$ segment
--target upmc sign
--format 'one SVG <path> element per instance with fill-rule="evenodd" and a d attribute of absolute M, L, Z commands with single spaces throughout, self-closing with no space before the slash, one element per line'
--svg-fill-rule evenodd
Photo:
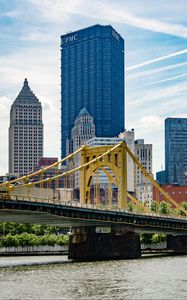
<path fill-rule="evenodd" d="M 77 40 L 79 38 L 78 34 L 74 34 L 76 35 L 72 35 L 67 37 L 62 40 L 62 44 L 66 44 Z"/>

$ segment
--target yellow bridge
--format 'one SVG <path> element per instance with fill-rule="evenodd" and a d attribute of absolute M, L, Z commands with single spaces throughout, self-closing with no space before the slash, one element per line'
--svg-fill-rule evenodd
<path fill-rule="evenodd" d="M 95 206 L 98 208 L 101 207 L 100 198 L 99 175 L 98 171 L 102 171 L 108 178 L 108 186 L 107 201 L 104 206 L 106 209 L 110 209 L 114 205 L 118 208 L 127 211 L 129 207 L 128 203 L 132 203 L 138 210 L 146 213 L 150 213 L 150 206 L 147 206 L 146 203 L 138 201 L 133 194 L 128 192 L 127 187 L 127 156 L 129 156 L 133 163 L 145 177 L 146 181 L 151 183 L 157 191 L 157 199 L 154 199 L 157 204 L 159 201 L 159 194 L 162 193 L 165 197 L 165 201 L 170 204 L 180 213 L 185 216 L 187 213 L 185 209 L 171 198 L 143 167 L 128 147 L 125 141 L 116 145 L 91 147 L 87 146 L 83 146 L 63 159 L 37 171 L 7 182 L 0 184 L 0 195 L 6 195 L 12 198 L 17 195 L 27 198 L 32 197 L 36 200 L 37 198 L 46 202 L 52 199 L 54 203 L 59 203 L 59 194 L 57 193 L 59 184 L 59 179 L 63 179 L 63 185 L 64 191 L 71 190 L 71 198 L 66 199 L 67 193 L 63 196 L 62 202 L 68 200 L 71 202 L 75 201 L 73 192 L 75 178 L 75 174 L 79 173 L 79 187 L 80 195 L 78 200 L 82 206 L 85 204 Z M 90 192 L 93 179 L 96 174 L 95 193 L 94 198 L 96 200 L 91 202 L 91 196 Z M 113 205 L 112 196 L 112 185 L 115 185 L 117 189 L 117 201 Z M 46 177 L 46 173 L 55 168 L 58 170 L 58 174 L 51 177 Z M 65 161 L 68 166 L 68 170 L 59 173 L 60 167 Z M 50 188 L 53 181 L 55 185 L 53 192 Z M 40 194 L 36 194 L 36 190 L 40 190 Z"/>
<path fill-rule="evenodd" d="M 136 258 L 141 256 L 140 238 L 139 232 L 162 232 L 168 235 L 167 249 L 182 253 L 187 252 L 187 233 L 186 210 L 172 199 L 159 185 L 143 167 L 128 147 L 124 141 L 116 145 L 93 147 L 83 146 L 65 158 L 45 168 L 10 181 L 0 184 L 0 219 L 6 221 L 13 221 L 27 223 L 63 224 L 72 228 L 72 233 L 69 244 L 69 258 L 83 260 L 125 258 Z M 128 191 L 128 164 L 129 158 L 142 174 L 146 180 L 145 185 L 148 181 L 153 185 L 157 192 L 157 197 L 154 202 L 158 208 L 159 196 L 161 192 L 165 197 L 165 202 L 171 205 L 167 215 L 162 215 L 156 208 L 153 212 L 148 204 L 138 201 L 133 193 Z M 100 184 L 99 180 L 101 172 L 107 177 L 108 191 L 104 202 L 100 200 Z M 79 195 L 75 195 L 75 182 L 79 182 Z M 50 170 L 56 170 L 56 174 L 48 176 Z M 65 161 L 66 163 L 66 170 L 62 172 Z M 59 180 L 64 188 L 59 188 Z M 114 185 L 116 194 L 114 198 L 113 191 Z M 71 198 L 68 196 L 70 191 Z"/>

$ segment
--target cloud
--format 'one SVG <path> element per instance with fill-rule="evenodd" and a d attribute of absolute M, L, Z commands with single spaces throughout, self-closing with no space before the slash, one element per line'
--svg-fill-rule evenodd
<path fill-rule="evenodd" d="M 66 23 L 70 21 L 72 15 L 85 15 L 85 11 L 90 10 L 91 13 L 91 2 L 88 0 L 89 1 L 81 0 L 77 1 L 73 0 L 55 0 L 57 1 L 45 0 L 40 1 L 36 0 L 30 0 L 30 1 L 39 11 L 42 18 L 47 20 L 50 22 Z M 93 4 L 93 9 L 95 0 L 92 4 Z"/>
<path fill-rule="evenodd" d="M 73 17 L 77 16 L 87 18 L 91 18 L 97 20 L 103 20 L 103 21 L 127 24 L 134 27 L 145 29 L 151 31 L 163 33 L 180 37 L 187 38 L 187 28 L 185 25 L 164 21 L 154 18 L 140 17 L 128 10 L 125 2 L 119 2 L 115 1 L 115 4 L 110 1 L 104 1 L 97 0 L 93 1 L 87 0 L 68 0 L 70 1 L 62 0 L 56 0 L 55 2 L 52 0 L 45 0 L 41 1 L 35 0 L 30 0 L 33 5 L 39 10 L 42 17 L 51 22 L 55 22 L 62 23 L 69 21 Z"/>
<path fill-rule="evenodd" d="M 25 33 L 20 37 L 20 41 L 33 42 L 47 43 L 51 42 L 55 44 L 56 44 L 56 36 L 53 35 L 49 33 L 41 32 L 42 33 L 36 32 L 32 32 L 30 33 Z"/>
<path fill-rule="evenodd" d="M 44 96 L 39 95 L 37 96 L 40 101 L 41 101 L 42 107 L 44 111 L 50 111 L 51 114 L 51 112 L 54 113 L 54 112 L 57 108 L 58 107 L 54 106 L 54 104 L 52 100 Z"/>
<path fill-rule="evenodd" d="M 187 84 L 186 82 L 182 83 L 179 83 L 172 86 L 169 86 L 165 88 L 157 89 L 152 91 L 152 90 L 148 92 L 145 89 L 145 96 L 141 97 L 136 97 L 136 99 L 130 99 L 128 104 L 131 105 L 138 104 L 147 103 L 151 106 L 156 99 L 158 104 L 158 100 L 164 101 L 164 98 L 173 97 L 177 94 L 181 92 L 187 91 Z M 178 99 L 177 100 L 178 102 Z"/>
<path fill-rule="evenodd" d="M 148 115 L 141 117 L 138 121 L 135 126 L 136 128 L 140 128 L 144 129 L 151 130 L 155 128 L 161 127 L 163 124 L 163 119 L 161 117 L 152 115 Z"/>
<path fill-rule="evenodd" d="M 137 64 L 133 66 L 126 68 L 126 71 L 129 71 L 143 67 L 151 64 L 165 60 L 176 56 L 186 54 L 187 52 L 187 48 L 185 49 L 183 49 L 183 50 L 172 53 L 169 54 L 164 56 L 158 57 L 154 59 L 149 60 L 139 64 Z"/>
<path fill-rule="evenodd" d="M 12 102 L 10 98 L 6 96 L 0 96 L 0 106 L 1 118 L 9 116 L 8 115 L 10 110 L 10 105 L 11 107 Z M 0 128 L 2 128 L 1 126 Z"/>
<path fill-rule="evenodd" d="M 7 17 L 14 18 L 19 16 L 20 15 L 20 11 L 18 10 L 11 10 L 9 11 L 0 13 L 0 18 L 3 17 Z"/>
<path fill-rule="evenodd" d="M 116 22 L 116 21 L 119 22 L 127 24 L 135 27 L 144 29 L 156 32 L 164 33 L 167 34 L 180 37 L 187 38 L 187 27 L 183 25 L 179 24 L 171 23 L 157 19 L 153 18 L 137 17 L 139 16 L 134 15 L 126 10 L 125 5 L 124 7 L 118 6 L 116 5 L 112 7 L 112 4 L 111 6 L 107 6 L 105 7 L 104 16 L 105 18 L 110 19 L 109 18 Z"/>
<path fill-rule="evenodd" d="M 187 113 L 184 113 L 180 114 L 174 114 L 173 113 L 172 118 L 187 118 Z"/>

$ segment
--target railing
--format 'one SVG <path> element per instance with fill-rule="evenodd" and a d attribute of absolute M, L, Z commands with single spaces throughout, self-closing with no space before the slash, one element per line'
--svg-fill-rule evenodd
<path fill-rule="evenodd" d="M 16 195 L 10 194 L 12 195 L 4 194 L 0 193 L 0 199 L 4 200 L 25 201 L 47 204 L 51 204 L 67 206 L 91 209 L 101 210 L 114 212 L 118 212 L 127 213 L 133 215 L 150 216 L 156 217 L 167 218 L 178 219 L 187 220 L 187 218 L 183 216 L 179 216 L 171 215 L 161 214 L 150 212 L 151 213 L 139 212 L 133 212 L 125 209 L 121 209 L 114 206 L 110 207 L 102 205 L 88 204 L 81 204 L 80 202 L 74 201 L 61 201 L 60 199 L 54 198 L 53 199 L 49 198 L 47 199 L 42 197 L 38 197 L 25 195 Z"/>
<path fill-rule="evenodd" d="M 48 254 L 59 253 L 63 254 L 62 253 L 66 254 L 68 251 L 68 245 L 62 245 L 64 246 L 56 245 L 52 246 L 48 245 L 39 245 L 37 246 L 18 246 L 4 247 L 0 247 L 0 255 L 9 255 L 14 254 L 12 255 L 19 254 Z"/>

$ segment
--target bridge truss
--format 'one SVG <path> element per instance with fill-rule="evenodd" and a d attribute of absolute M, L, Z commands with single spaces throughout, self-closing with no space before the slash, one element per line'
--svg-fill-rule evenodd
<path fill-rule="evenodd" d="M 115 206 L 120 209 L 124 210 L 133 209 L 128 203 L 133 203 L 134 207 L 140 211 L 147 213 L 150 212 L 150 206 L 144 201 L 138 201 L 135 194 L 128 191 L 128 168 L 127 159 L 130 159 L 145 179 L 145 186 L 148 181 L 156 189 L 158 198 L 154 199 L 157 204 L 159 201 L 159 194 L 164 195 L 166 203 L 168 203 L 186 216 L 187 214 L 186 210 L 167 194 L 162 188 L 144 168 L 128 147 L 125 141 L 115 145 L 91 147 L 87 146 L 82 146 L 73 153 L 59 161 L 51 165 L 21 177 L 0 184 L 0 194 L 13 199 L 16 195 L 26 199 L 31 198 L 37 201 L 52 201 L 58 203 L 66 201 L 72 203 L 76 202 L 82 205 L 91 205 L 103 209 L 105 206 L 107 210 Z M 107 191 L 105 188 L 105 202 L 101 196 L 100 182 L 101 172 L 107 179 Z M 66 163 L 66 170 L 64 170 L 64 163 Z M 61 186 L 59 186 L 59 180 L 61 180 Z"/>

